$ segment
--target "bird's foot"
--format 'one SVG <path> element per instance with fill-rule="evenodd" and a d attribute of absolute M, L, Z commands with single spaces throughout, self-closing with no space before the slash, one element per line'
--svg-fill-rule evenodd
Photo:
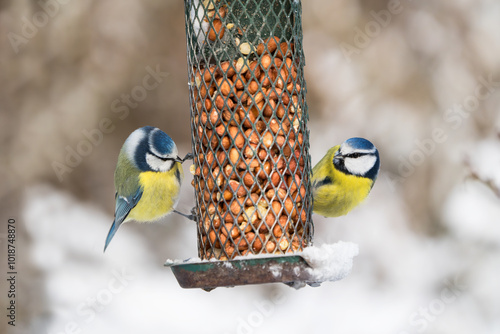
<path fill-rule="evenodd" d="M 186 156 L 182 159 L 181 163 L 182 163 L 187 160 L 192 160 L 193 158 L 193 154 L 191 153 L 190 153 L 186 154 Z"/>
<path fill-rule="evenodd" d="M 193 214 L 189 215 L 185 214 L 178 211 L 174 209 L 173 212 L 178 214 L 190 220 L 195 221 L 197 220 L 195 220 L 196 216 L 192 213 L 194 213 L 192 209 L 191 213 Z"/>

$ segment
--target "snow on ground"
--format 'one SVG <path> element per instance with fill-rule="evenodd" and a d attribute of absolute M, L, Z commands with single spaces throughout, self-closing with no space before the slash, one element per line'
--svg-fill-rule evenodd
<path fill-rule="evenodd" d="M 359 245 L 359 255 L 355 258 L 351 274 L 342 280 L 296 290 L 281 284 L 216 289 L 209 293 L 199 290 L 186 290 L 179 287 L 170 269 L 162 265 L 137 229 L 122 228 L 105 255 L 101 250 L 113 217 L 90 205 L 82 204 L 64 192 L 45 186 L 36 186 L 28 190 L 25 201 L 24 216 L 29 236 L 34 240 L 30 251 L 33 263 L 42 273 L 44 289 L 47 297 L 47 313 L 31 320 L 32 333 L 94 333 L 240 333 L 385 333 L 499 333 L 500 287 L 497 282 L 500 277 L 498 241 L 487 250 L 474 240 L 449 237 L 432 239 L 417 235 L 408 230 L 398 196 L 388 185 L 381 182 L 364 205 L 347 216 L 334 221 L 315 216 L 316 235 L 315 242 L 320 250 L 323 244 L 334 244 L 341 240 Z M 193 243 L 196 239 L 181 232 L 166 237 L 177 245 Z M 345 268 L 350 267 L 348 259 L 356 254 L 354 246 L 346 247 Z M 450 206 L 459 205 L 452 196 Z M 164 254 L 163 259 L 169 258 L 172 254 Z M 152 225 L 143 225 L 146 230 Z"/>

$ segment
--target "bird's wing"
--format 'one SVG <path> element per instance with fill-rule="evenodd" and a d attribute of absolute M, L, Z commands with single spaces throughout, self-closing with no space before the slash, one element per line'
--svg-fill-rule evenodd
<path fill-rule="evenodd" d="M 340 144 L 329 149 L 325 155 L 313 168 L 311 181 L 313 188 L 317 188 L 323 185 L 333 183 L 336 181 L 333 178 L 333 171 L 334 167 L 333 164 L 333 160 L 334 156 L 340 146 Z"/>
<path fill-rule="evenodd" d="M 125 220 L 129 213 L 137 204 L 142 196 L 143 192 L 143 188 L 141 186 L 134 195 L 128 196 L 123 196 L 115 195 L 116 199 L 115 216 L 115 222 L 120 222 L 120 224 Z"/>
<path fill-rule="evenodd" d="M 115 214 L 115 218 L 106 239 L 104 250 L 105 251 L 108 245 L 112 239 L 119 227 L 123 223 L 130 212 L 137 204 L 142 196 L 144 188 L 140 187 L 133 195 L 129 196 L 122 196 L 115 194 L 116 201 Z"/>

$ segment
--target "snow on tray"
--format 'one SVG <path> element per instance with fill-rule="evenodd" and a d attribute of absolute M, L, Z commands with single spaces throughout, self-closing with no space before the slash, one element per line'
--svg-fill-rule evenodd
<path fill-rule="evenodd" d="M 324 244 L 318 247 L 314 246 L 305 248 L 301 255 L 312 268 L 308 269 L 313 277 L 314 282 L 319 283 L 327 281 L 336 281 L 345 278 L 351 271 L 353 264 L 353 258 L 358 255 L 359 251 L 358 245 L 353 243 L 340 241 L 334 244 Z"/>

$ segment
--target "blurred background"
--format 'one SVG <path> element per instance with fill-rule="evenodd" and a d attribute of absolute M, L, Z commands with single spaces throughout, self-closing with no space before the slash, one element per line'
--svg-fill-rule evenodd
<path fill-rule="evenodd" d="M 316 245 L 346 241 L 360 245 L 351 274 L 343 280 L 297 291 L 283 285 L 250 286 L 206 291 L 180 289 L 170 269 L 162 267 L 166 259 L 184 259 L 197 256 L 195 226 L 174 215 L 160 224 L 123 226 L 105 255 L 101 250 L 113 219 L 114 203 L 113 174 L 120 146 L 131 131 L 143 125 L 155 125 L 174 137 L 181 153 L 191 151 L 183 2 L 163 0 L 132 1 L 0 0 L 0 170 L 1 254 L 7 254 L 7 219 L 16 219 L 16 327 L 7 324 L 7 255 L 1 257 L 2 278 L 0 285 L 1 325 L 9 333 L 201 333 L 397 333 L 500 333 L 500 5 L 497 0 L 421 1 L 310 0 L 302 3 L 312 162 L 317 163 L 328 148 L 352 136 L 367 137 L 380 149 L 382 170 L 368 201 L 345 217 L 330 220 L 314 215 Z M 186 178 L 179 209 L 187 213 L 193 205 L 190 175 L 185 165 Z M 142 90 L 144 78 L 154 72 L 158 83 L 154 89 Z M 85 153 L 75 158 L 75 149 Z"/>

